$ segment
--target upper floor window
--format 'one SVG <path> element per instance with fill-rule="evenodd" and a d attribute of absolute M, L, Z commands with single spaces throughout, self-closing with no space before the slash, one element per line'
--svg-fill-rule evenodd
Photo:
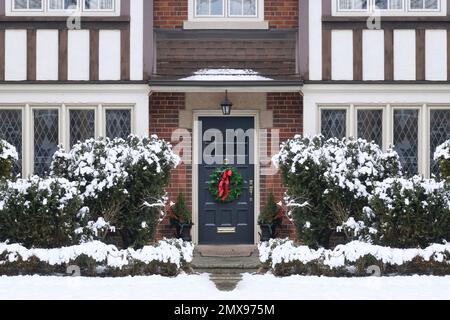
<path fill-rule="evenodd" d="M 184 21 L 184 28 L 189 29 L 268 29 L 268 22 L 264 20 L 264 0 L 188 0 L 189 8 L 188 21 Z"/>
<path fill-rule="evenodd" d="M 7 0 L 6 4 L 6 14 L 10 15 L 55 16 L 71 15 L 75 13 L 86 16 L 93 15 L 120 15 L 120 0 Z"/>
<path fill-rule="evenodd" d="M 258 0 L 194 0 L 195 4 L 195 16 L 198 17 L 256 17 L 257 15 Z"/>
<path fill-rule="evenodd" d="M 438 0 L 333 0 L 333 15 L 370 15 L 375 14 L 397 16 L 405 16 L 410 15 L 415 16 L 426 15 L 446 15 L 446 1 Z"/>

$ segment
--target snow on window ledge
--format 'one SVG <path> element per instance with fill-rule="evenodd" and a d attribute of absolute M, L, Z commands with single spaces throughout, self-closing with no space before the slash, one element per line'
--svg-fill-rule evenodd
<path fill-rule="evenodd" d="M 248 69 L 202 69 L 197 71 L 191 76 L 184 78 L 178 79 L 181 81 L 269 81 L 274 80 L 263 76 L 260 76 L 258 72 Z"/>

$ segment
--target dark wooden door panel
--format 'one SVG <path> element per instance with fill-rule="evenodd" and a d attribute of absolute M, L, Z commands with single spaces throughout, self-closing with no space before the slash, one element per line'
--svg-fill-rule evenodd
<path fill-rule="evenodd" d="M 254 198 L 248 187 L 254 183 L 254 165 L 251 153 L 254 149 L 254 117 L 200 117 L 201 127 L 199 146 L 201 146 L 201 162 L 198 166 L 199 182 L 199 244 L 254 244 Z M 209 192 L 209 184 L 210 176 L 217 168 L 236 167 L 244 179 L 242 194 L 237 200 L 232 203 L 224 204 L 216 202 Z M 214 159 L 203 157 L 203 151 L 214 142 L 215 144 L 212 155 Z M 232 130 L 248 133 L 244 138 L 239 138 L 230 134 Z M 212 128 L 219 137 L 208 135 Z M 229 162 L 228 166 L 224 163 L 226 158 Z"/>

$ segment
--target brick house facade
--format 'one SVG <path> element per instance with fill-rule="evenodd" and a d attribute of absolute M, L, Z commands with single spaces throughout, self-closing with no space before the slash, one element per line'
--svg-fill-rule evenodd
<path fill-rule="evenodd" d="M 96 136 L 123 137 L 131 133 L 142 135 L 155 134 L 171 142 L 185 161 L 174 171 L 168 193 L 172 202 L 180 192 L 185 194 L 194 218 L 194 243 L 258 243 L 257 217 L 270 192 L 281 202 L 284 191 L 279 176 L 270 166 L 271 156 L 279 150 L 279 144 L 297 134 L 321 134 L 340 138 L 353 136 L 376 141 L 385 149 L 394 144 L 407 171 L 429 177 L 439 169 L 431 157 L 437 145 L 450 138 L 450 27 L 450 0 L 422 1 L 396 0 L 398 8 L 375 8 L 387 1 L 361 0 L 235 0 L 110 0 L 92 10 L 99 2 L 94 0 L 76 0 L 80 26 L 67 25 L 68 12 L 50 0 L 33 0 L 37 8 L 31 8 L 28 0 L 0 0 L 0 137 L 14 144 L 22 157 L 16 171 L 23 176 L 45 173 L 58 144 L 70 148 L 71 142 Z M 242 198 L 231 206 L 220 206 L 205 195 L 205 181 L 212 167 L 208 163 L 198 162 L 205 132 L 199 122 L 220 126 L 222 131 L 244 127 L 254 134 L 245 137 L 243 145 L 252 139 L 255 150 L 255 163 L 245 162 L 241 169 L 246 174 Z M 231 116 L 223 116 L 220 106 L 226 95 L 233 104 Z M 172 236 L 174 231 L 165 220 L 158 231 L 158 237 Z M 293 236 L 292 224 L 285 220 L 280 236 Z M 381 24 L 372 27 L 368 23 L 371 19 Z"/>

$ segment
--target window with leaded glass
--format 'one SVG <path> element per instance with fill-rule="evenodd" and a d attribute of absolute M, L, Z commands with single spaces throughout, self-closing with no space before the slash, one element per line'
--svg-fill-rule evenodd
<path fill-rule="evenodd" d="M 357 132 L 358 138 L 364 139 L 368 141 L 373 141 L 381 147 L 383 146 L 383 110 L 357 110 Z"/>
<path fill-rule="evenodd" d="M 196 15 L 199 16 L 223 16 L 224 14 L 224 0 L 197 0 L 195 1 L 196 5 Z"/>
<path fill-rule="evenodd" d="M 127 109 L 107 109 L 106 112 L 106 136 L 110 138 L 127 138 L 131 133 L 131 110 Z"/>
<path fill-rule="evenodd" d="M 322 109 L 321 112 L 321 132 L 323 136 L 327 139 L 332 138 L 336 138 L 340 139 L 346 137 L 347 125 L 347 110 L 340 110 Z"/>
<path fill-rule="evenodd" d="M 95 137 L 95 110 L 75 110 L 69 110 L 70 124 L 70 147 L 72 147 L 79 142 L 83 142 L 88 139 Z"/>
<path fill-rule="evenodd" d="M 59 113 L 57 109 L 33 109 L 34 137 L 34 173 L 40 175 L 50 172 L 49 171 L 53 155 L 58 148 L 59 140 Z"/>
<path fill-rule="evenodd" d="M 437 147 L 446 141 L 450 139 L 450 109 L 444 109 L 440 110 L 436 109 L 432 109 L 430 112 L 430 151 L 431 175 L 439 175 L 439 164 L 434 161 L 434 153 Z"/>
<path fill-rule="evenodd" d="M 418 174 L 418 159 L 419 137 L 418 124 L 419 126 L 419 110 L 407 109 L 398 109 L 394 111 L 394 120 L 393 124 L 394 142 L 395 149 L 399 155 L 404 171 L 411 175 Z"/>
<path fill-rule="evenodd" d="M 19 160 L 15 163 L 14 168 L 14 174 L 18 175 L 22 173 L 22 110 L 14 109 L 0 109 L 0 139 L 5 140 L 11 144 L 16 147 L 16 149 L 19 155 Z"/>

